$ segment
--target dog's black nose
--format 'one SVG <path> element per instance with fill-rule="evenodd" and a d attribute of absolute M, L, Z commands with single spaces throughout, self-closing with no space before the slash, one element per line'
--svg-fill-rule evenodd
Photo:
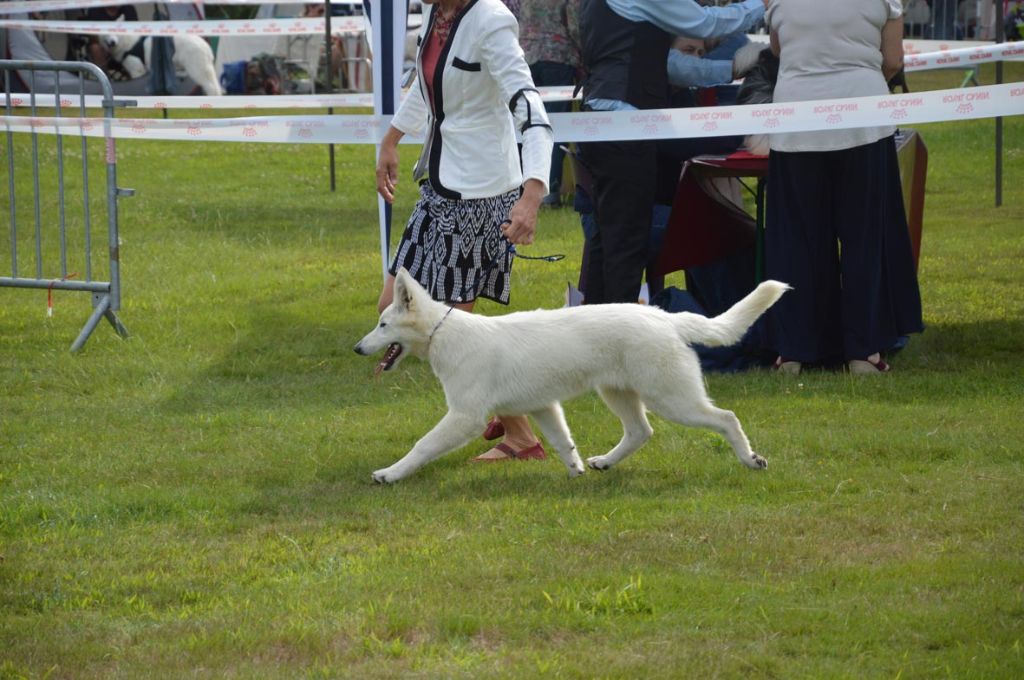
<path fill-rule="evenodd" d="M 358 343 L 353 349 L 354 352 L 360 355 L 364 355 L 364 353 L 361 348 L 361 347 Z"/>

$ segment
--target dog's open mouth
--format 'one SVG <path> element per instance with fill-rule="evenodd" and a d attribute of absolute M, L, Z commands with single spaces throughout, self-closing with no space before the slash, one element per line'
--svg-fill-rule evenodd
<path fill-rule="evenodd" d="M 375 368 L 375 375 L 379 375 L 380 373 L 391 369 L 403 350 L 402 346 L 398 343 L 393 343 L 388 346 L 383 357 Z"/>

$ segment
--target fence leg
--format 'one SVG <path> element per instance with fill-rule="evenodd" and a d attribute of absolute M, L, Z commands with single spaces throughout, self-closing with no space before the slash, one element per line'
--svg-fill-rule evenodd
<path fill-rule="evenodd" d="M 102 317 L 108 313 L 110 304 L 110 294 L 94 295 L 94 301 L 98 299 L 98 302 L 82 330 L 72 345 L 70 349 L 72 353 L 78 352 L 84 345 L 99 322 Z"/>
<path fill-rule="evenodd" d="M 109 308 L 104 313 L 104 315 L 110 324 L 111 324 L 118 336 L 122 338 L 129 338 L 129 333 L 115 312 Z"/>

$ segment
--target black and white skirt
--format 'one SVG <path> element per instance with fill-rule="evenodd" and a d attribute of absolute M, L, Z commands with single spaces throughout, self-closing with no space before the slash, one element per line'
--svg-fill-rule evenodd
<path fill-rule="evenodd" d="M 519 190 L 484 199 L 448 199 L 437 194 L 427 181 L 420 185 L 420 197 L 415 206 L 402 236 L 389 271 L 393 275 L 403 266 L 438 301 L 453 303 L 470 302 L 481 296 L 508 305 L 510 294 L 510 279 L 513 257 L 501 232 L 501 224 L 509 218 L 509 212 L 520 196 Z"/>

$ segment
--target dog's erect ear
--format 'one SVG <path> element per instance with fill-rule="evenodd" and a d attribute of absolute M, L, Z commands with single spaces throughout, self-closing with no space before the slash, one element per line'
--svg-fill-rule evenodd
<path fill-rule="evenodd" d="M 414 280 L 405 268 L 400 268 L 396 275 L 393 296 L 393 302 L 399 309 L 411 309 L 414 305 Z"/>

